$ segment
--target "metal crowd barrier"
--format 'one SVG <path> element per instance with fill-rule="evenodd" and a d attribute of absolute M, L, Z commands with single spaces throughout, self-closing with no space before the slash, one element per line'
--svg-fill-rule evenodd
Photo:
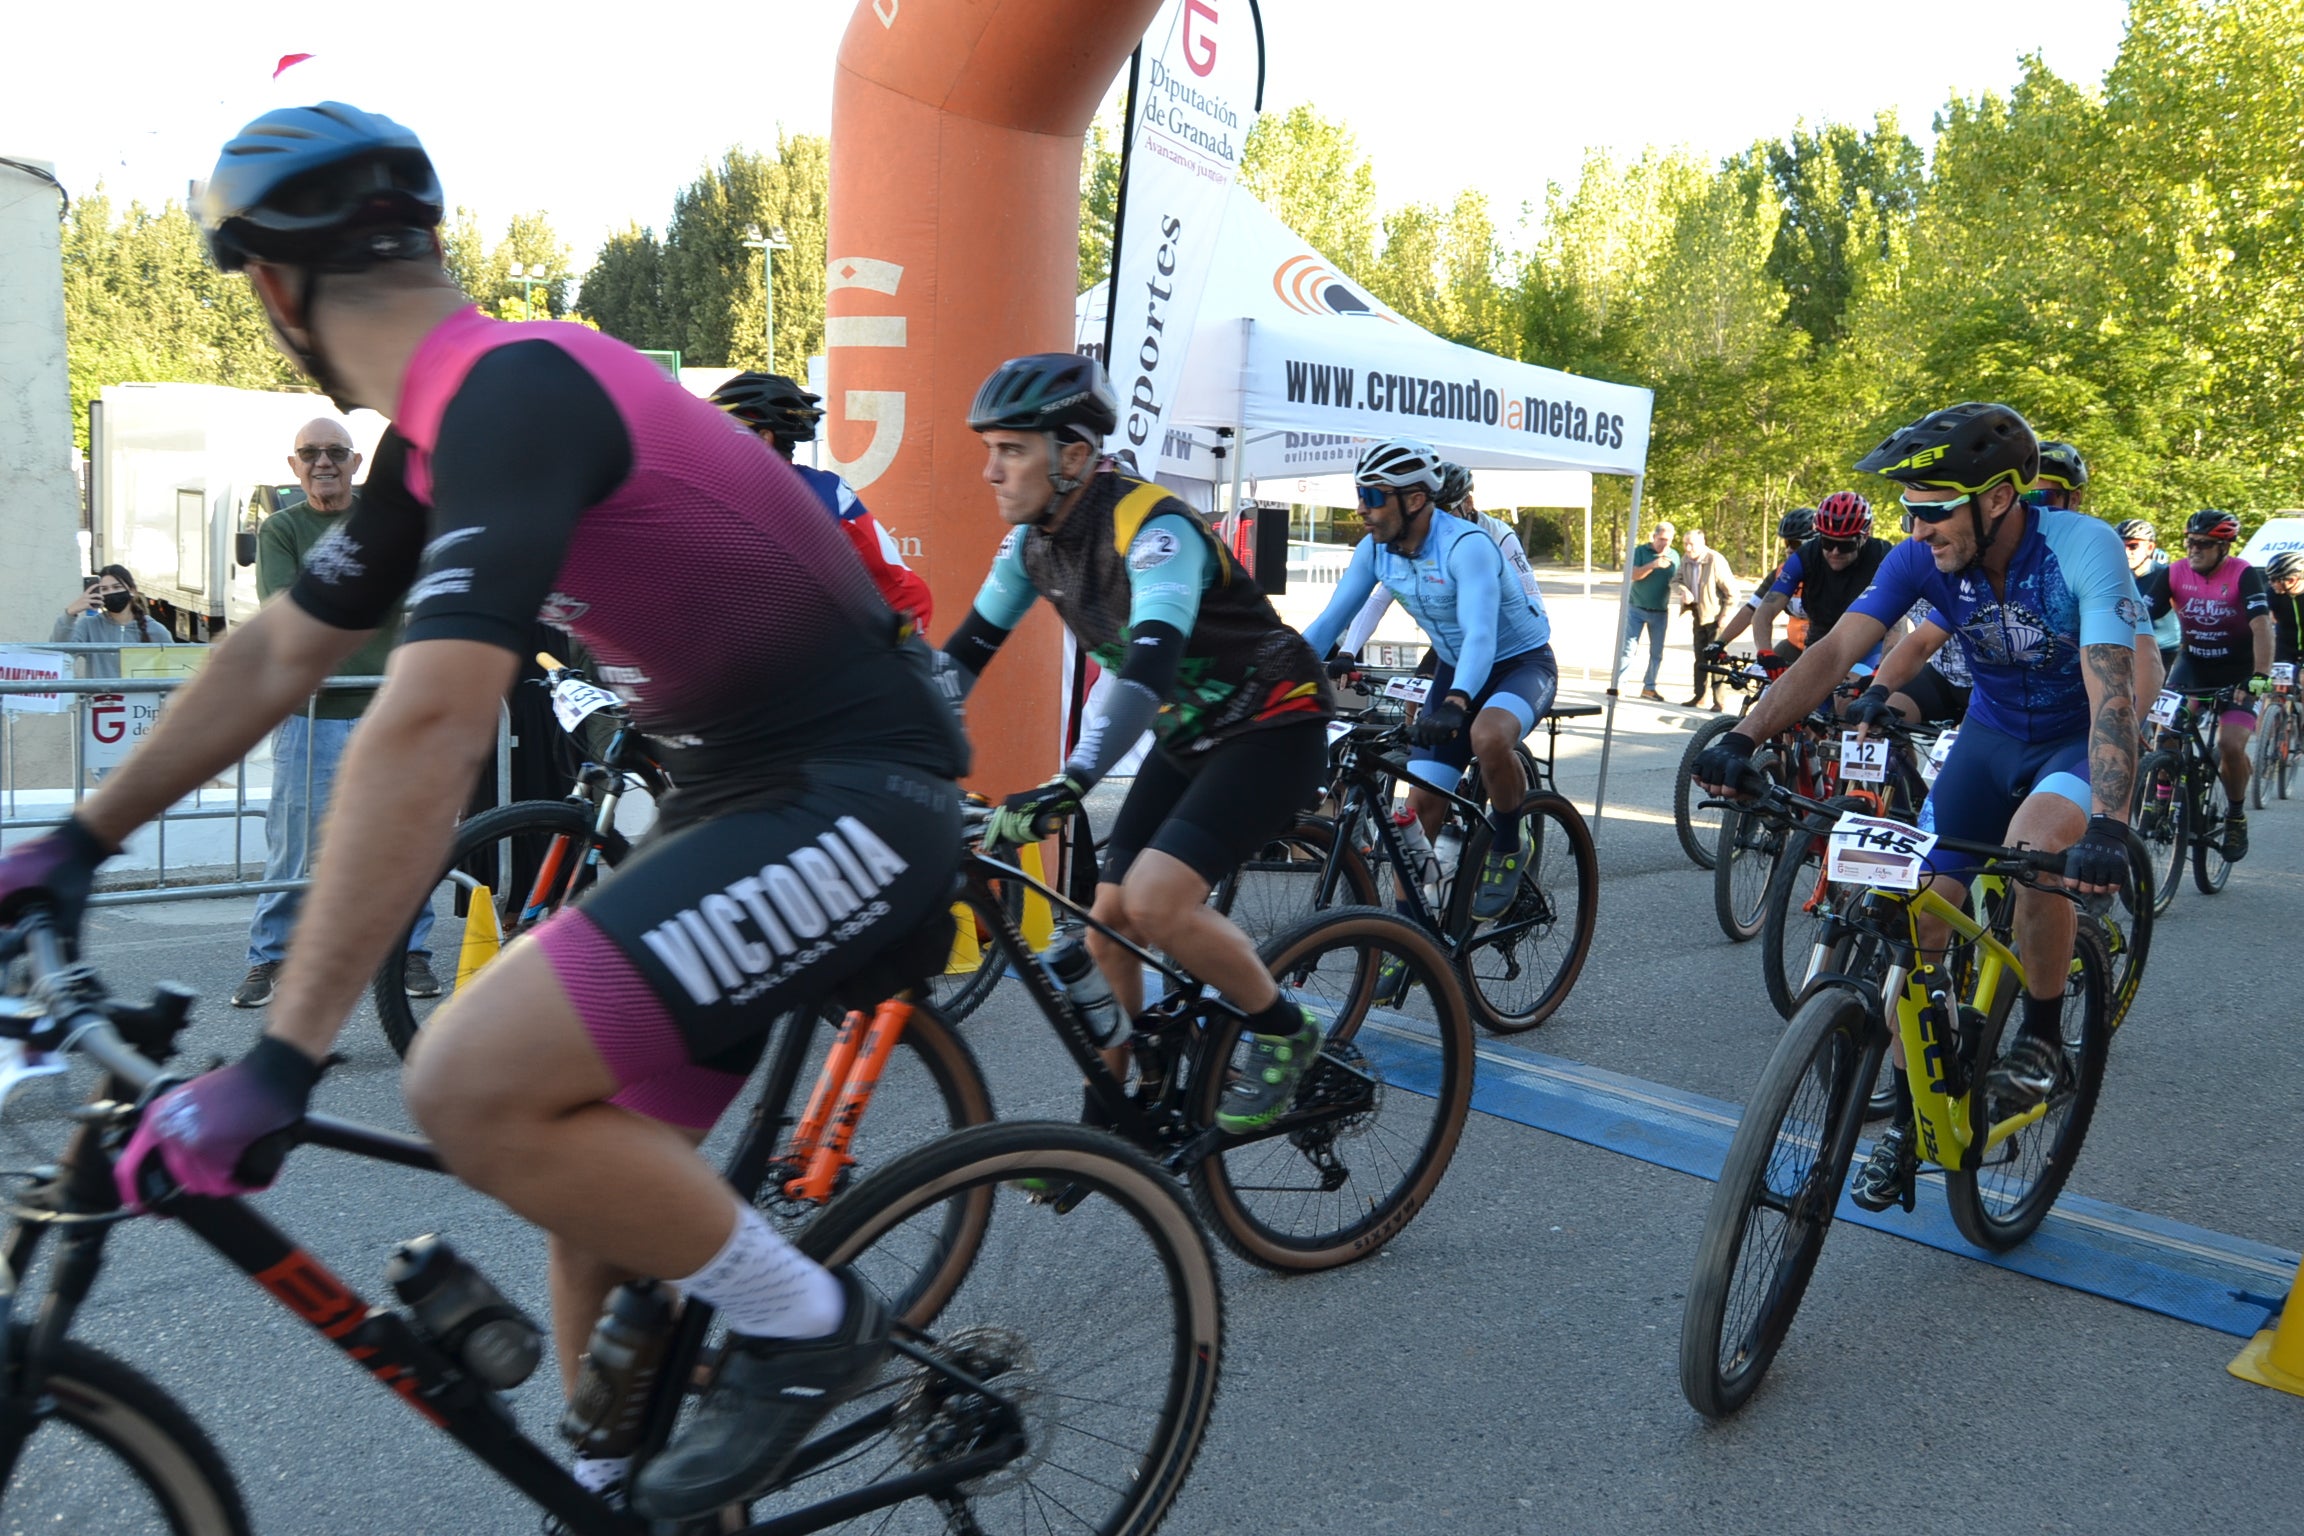
<path fill-rule="evenodd" d="M 156 846 L 151 864 L 118 872 L 90 898 L 90 905 L 124 905 L 259 894 L 307 887 L 309 875 L 283 880 L 262 879 L 263 851 L 258 849 L 251 878 L 246 820 L 267 815 L 270 789 L 262 806 L 249 804 L 249 762 L 245 756 L 233 767 L 230 805 L 207 805 L 208 796 L 226 793 L 203 785 L 152 823 Z M 69 711 L 34 715 L 0 708 L 0 847 L 13 836 L 62 826 L 71 811 L 60 804 L 49 810 L 23 803 L 32 794 L 57 795 L 65 786 L 23 786 L 18 760 L 18 726 L 21 719 L 68 719 L 72 739 L 70 805 L 74 809 L 87 797 L 87 701 L 98 696 L 169 695 L 195 680 L 187 677 L 147 678 L 86 677 L 58 679 L 0 679 L 0 701 L 10 696 L 63 695 L 72 701 Z M 170 884 L 168 838 L 170 826 L 226 820 L 232 823 L 230 879 Z M 499 804 L 510 801 L 512 739 L 508 706 L 499 706 L 496 773 Z M 145 648 L 137 645 L 31 642 L 0 643 L 0 649 L 86 654 Z M 386 681 L 381 675 L 329 677 L 319 692 L 378 688 Z M 305 755 L 304 842 L 312 847 L 312 756 Z M 222 860 L 206 859 L 177 867 L 206 870 L 222 867 Z M 316 718 L 317 692 L 303 708 L 308 728 Z"/>

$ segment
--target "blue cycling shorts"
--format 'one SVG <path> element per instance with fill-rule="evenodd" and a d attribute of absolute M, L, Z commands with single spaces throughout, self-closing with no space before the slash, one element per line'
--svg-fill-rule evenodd
<path fill-rule="evenodd" d="M 1963 724 L 1923 806 L 1919 826 L 1940 836 L 1985 843 L 2003 843 L 2015 812 L 2025 799 L 2036 794 L 2058 795 L 2088 813 L 2092 810 L 2085 733 L 2045 742 L 2026 742 L 1971 721 Z M 1968 855 L 1938 849 L 1926 861 L 1930 873 L 1958 875 L 1975 869 L 1976 861 Z"/>
<path fill-rule="evenodd" d="M 1512 714 L 1519 726 L 1519 736 L 1524 739 L 1554 703 L 1557 690 L 1557 665 L 1548 643 L 1498 661 L 1468 714 L 1475 720 L 1484 709 L 1502 709 Z M 1420 781 L 1453 791 L 1472 757 L 1469 729 L 1437 747 L 1415 747 L 1409 763 L 1410 773 Z M 1453 669 L 1448 663 L 1436 660 L 1435 673 L 1428 699 L 1436 701 L 1444 697 L 1452 685 Z"/>

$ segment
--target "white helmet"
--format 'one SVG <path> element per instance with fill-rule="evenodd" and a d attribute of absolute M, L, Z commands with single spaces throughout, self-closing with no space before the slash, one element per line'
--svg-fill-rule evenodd
<path fill-rule="evenodd" d="M 1415 438 L 1397 437 L 1371 446 L 1361 456 L 1354 476 L 1356 484 L 1363 486 L 1380 486 L 1396 489 L 1419 486 L 1436 497 L 1441 487 L 1440 457 L 1429 444 Z"/>

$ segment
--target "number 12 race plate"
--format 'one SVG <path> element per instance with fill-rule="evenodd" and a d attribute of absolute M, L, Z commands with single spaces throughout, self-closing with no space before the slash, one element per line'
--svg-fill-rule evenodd
<path fill-rule="evenodd" d="M 1853 730 L 1842 734 L 1840 757 L 1840 777 L 1849 782 L 1884 783 L 1886 779 L 1889 743 L 1885 737 L 1863 737 Z"/>
<path fill-rule="evenodd" d="M 1827 878 L 1833 881 L 1904 890 L 1918 889 L 1924 859 L 1938 841 L 1936 836 L 1895 820 L 1847 813 L 1834 824 L 1828 839 Z"/>

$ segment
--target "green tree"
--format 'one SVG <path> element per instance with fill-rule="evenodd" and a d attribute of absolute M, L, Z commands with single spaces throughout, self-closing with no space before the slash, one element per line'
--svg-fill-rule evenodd
<path fill-rule="evenodd" d="M 1369 284 L 1375 275 L 1379 225 L 1373 167 L 1361 156 L 1355 137 L 1343 123 L 1322 117 L 1311 106 L 1298 105 L 1284 114 L 1260 116 L 1245 140 L 1240 171 L 1240 182 L 1286 225 L 1355 280 Z"/>
<path fill-rule="evenodd" d="M 1486 350 L 1511 352 L 1516 341 L 1514 320 L 1508 295 L 1499 280 L 1501 253 L 1485 195 L 1467 189 L 1446 212 L 1427 205 L 1410 205 L 1384 219 L 1384 251 L 1369 282 L 1370 290 L 1411 321 L 1448 339 Z"/>
<path fill-rule="evenodd" d="M 1781 216 L 1768 263 L 1768 276 L 1783 290 L 1787 316 L 1821 346 L 1837 341 L 1854 285 L 1856 267 L 1866 254 L 1885 256 L 1893 228 L 1910 223 L 1924 182 L 1924 162 L 1919 148 L 1901 132 L 1894 113 L 1881 113 L 1868 134 L 1837 123 L 1812 131 L 1798 127 L 1788 138 L 1761 146 L 1757 153 L 1772 184 Z"/>
<path fill-rule="evenodd" d="M 1079 244 L 1080 291 L 1085 292 L 1109 280 L 1112 257 L 1112 241 L 1119 205 L 1121 158 L 1118 128 L 1099 121 L 1092 124 L 1084 142 L 1080 183 L 1081 201 Z"/>
<path fill-rule="evenodd" d="M 667 314 L 663 250 L 652 231 L 634 223 L 605 242 L 584 278 L 576 302 L 576 311 L 601 329 L 635 347 L 665 351 L 678 345 Z"/>
<path fill-rule="evenodd" d="M 828 142 L 818 135 L 781 135 L 773 158 L 736 146 L 677 195 L 662 246 L 663 306 L 668 327 L 687 364 L 762 368 L 766 360 L 766 311 L 759 253 L 743 244 L 753 231 L 782 230 L 791 248 L 774 254 L 776 361 L 779 370 L 796 377 L 803 373 L 806 359 L 822 349 L 827 260 Z"/>

